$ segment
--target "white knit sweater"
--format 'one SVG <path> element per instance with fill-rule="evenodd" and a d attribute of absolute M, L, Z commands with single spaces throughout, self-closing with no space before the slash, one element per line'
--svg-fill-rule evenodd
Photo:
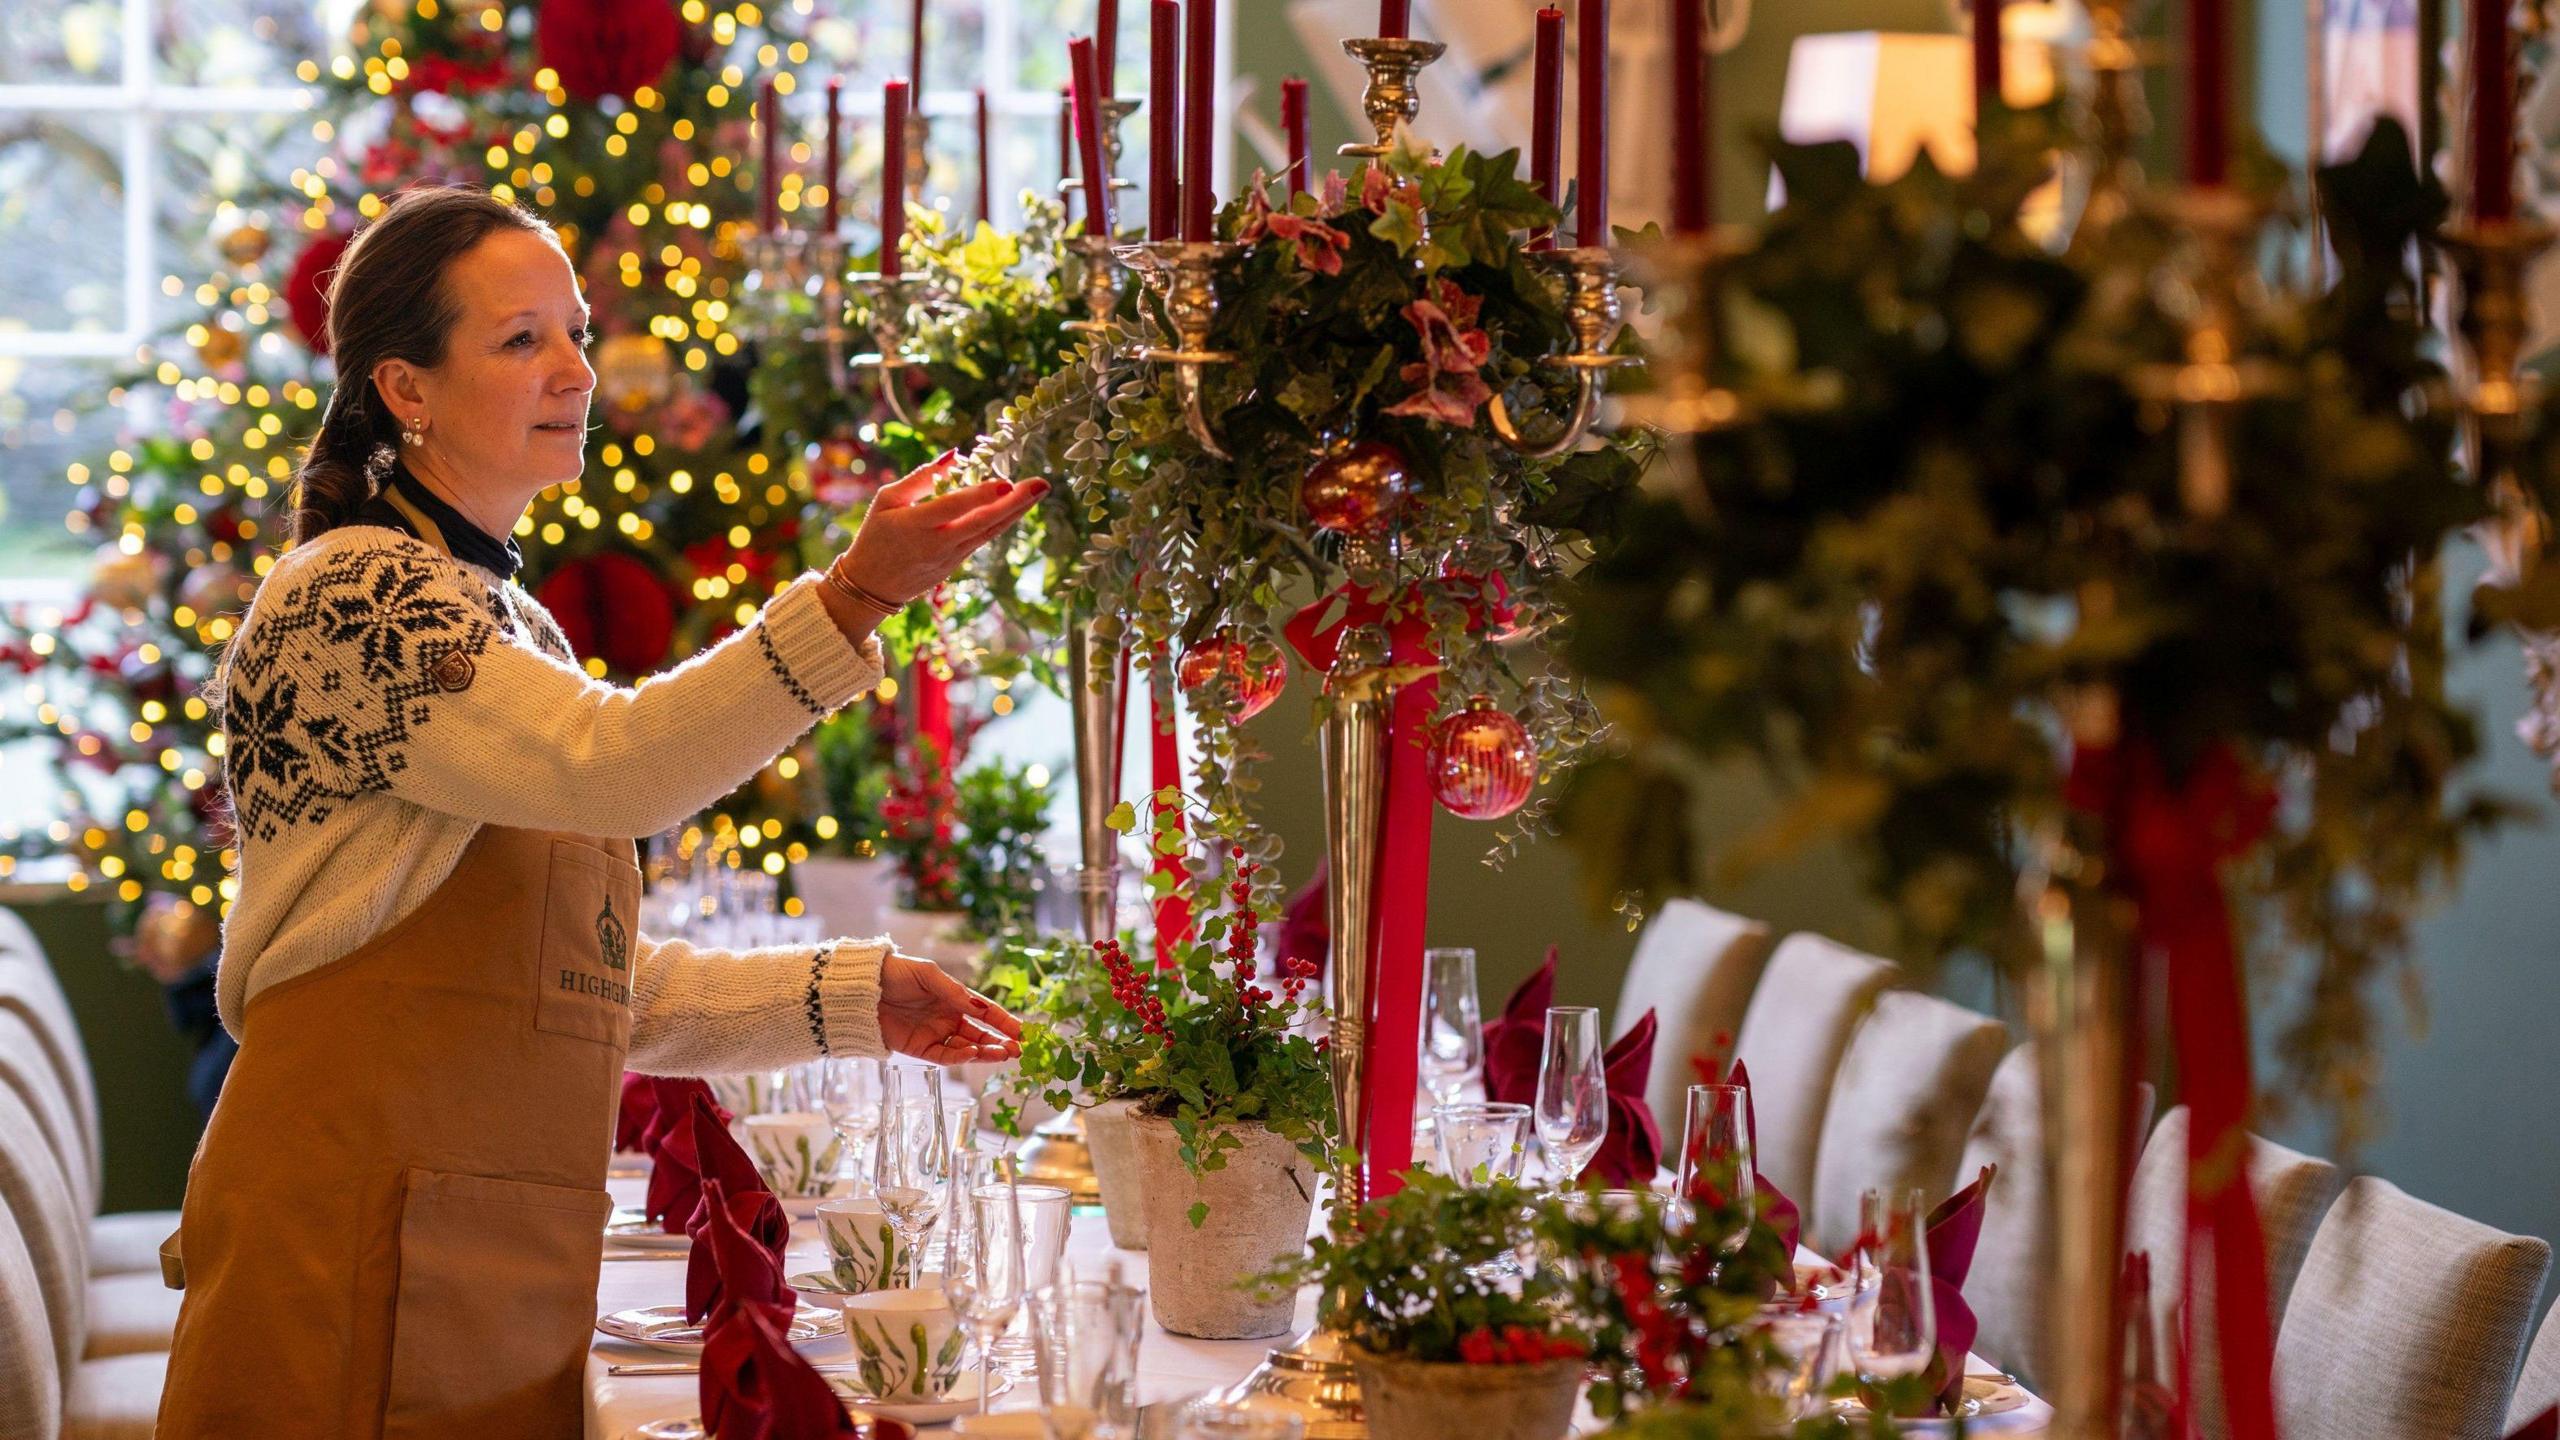
<path fill-rule="evenodd" d="M 556 621 L 521 587 L 415 536 L 371 524 L 328 531 L 278 557 L 222 661 L 226 776 L 238 821 L 238 892 L 225 925 L 217 988 L 220 1016 L 234 1036 L 262 990 L 345 957 L 407 916 L 445 880 L 482 823 L 638 840 L 679 824 L 734 790 L 825 716 L 875 687 L 882 675 L 876 640 L 857 651 L 826 612 L 810 575 L 784 588 L 751 623 L 673 670 L 621 689 L 579 669 Z M 726 953 L 643 936 L 635 947 L 631 1068 L 684 1075 L 782 1066 L 818 1056 L 883 1054 L 877 1011 L 885 939 Z"/>

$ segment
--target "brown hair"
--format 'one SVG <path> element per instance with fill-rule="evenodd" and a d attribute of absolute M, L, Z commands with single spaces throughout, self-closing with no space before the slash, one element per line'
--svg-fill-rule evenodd
<path fill-rule="evenodd" d="M 348 522 L 376 492 L 398 454 L 401 427 L 370 377 L 377 363 L 394 358 L 427 368 L 442 363 L 460 307 L 444 280 L 452 264 L 490 234 L 509 228 L 557 239 L 543 219 L 476 186 L 438 186 L 407 189 L 355 235 L 327 284 L 328 341 L 337 379 L 318 432 L 306 449 L 295 480 L 291 537 L 298 544 Z"/>

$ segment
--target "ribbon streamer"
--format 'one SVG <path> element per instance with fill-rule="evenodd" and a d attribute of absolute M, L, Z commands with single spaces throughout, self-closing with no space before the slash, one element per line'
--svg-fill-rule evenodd
<path fill-rule="evenodd" d="M 1154 793 L 1183 787 L 1183 769 L 1178 719 L 1160 684 L 1167 660 L 1165 651 L 1159 646 L 1156 669 L 1158 683 L 1150 685 L 1151 735 L 1151 783 Z M 1173 946 L 1189 938 L 1192 918 L 1189 904 L 1178 889 L 1170 890 L 1155 904 L 1156 962 L 1160 969 L 1174 966 Z M 1177 886 L 1188 876 L 1178 852 L 1169 854 L 1158 849 L 1153 860 L 1156 873 L 1168 875 Z M 1169 805 L 1158 801 L 1153 810 L 1160 817 L 1170 810 L 1173 817 L 1173 834 L 1183 834 L 1181 809 L 1178 801 Z"/>

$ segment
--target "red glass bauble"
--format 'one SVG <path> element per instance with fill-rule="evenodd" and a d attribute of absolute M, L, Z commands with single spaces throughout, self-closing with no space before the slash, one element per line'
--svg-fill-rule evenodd
<path fill-rule="evenodd" d="M 1223 629 L 1185 652 L 1176 675 L 1185 692 L 1198 691 L 1222 671 L 1229 677 L 1236 699 L 1237 719 L 1248 720 L 1268 708 L 1285 688 L 1288 676 L 1286 661 L 1276 654 L 1263 667 L 1252 666 L 1247 645 Z"/>
<path fill-rule="evenodd" d="M 335 231 L 316 236 L 300 252 L 286 279 L 284 291 L 289 317 L 307 345 L 317 354 L 329 354 L 329 290 L 334 273 L 349 245 L 348 237 Z"/>
<path fill-rule="evenodd" d="M 1311 525 L 1346 536 L 1377 536 L 1389 531 L 1418 490 L 1406 457 L 1394 447 L 1380 442 L 1359 442 L 1318 460 L 1306 471 L 1300 486 L 1300 503 Z"/>
<path fill-rule="evenodd" d="M 536 597 L 549 610 L 579 659 L 602 658 L 610 671 L 628 675 L 650 674 L 667 663 L 676 624 L 675 598 L 661 574 L 646 562 L 626 553 L 608 551 L 563 561 L 536 589 Z"/>
<path fill-rule="evenodd" d="M 640 88 L 660 82 L 682 44 L 682 25 L 673 0 L 542 0 L 535 22 L 536 62 L 554 71 L 563 90 L 577 100 L 592 102 L 608 94 L 631 99 Z"/>
<path fill-rule="evenodd" d="M 1519 719 L 1493 706 L 1487 697 L 1477 696 L 1461 711 L 1439 722 L 1430 736 L 1430 775 L 1434 799 L 1451 813 L 1473 820 L 1493 820 L 1512 814 L 1526 802 L 1539 774 L 1536 750 Z"/>

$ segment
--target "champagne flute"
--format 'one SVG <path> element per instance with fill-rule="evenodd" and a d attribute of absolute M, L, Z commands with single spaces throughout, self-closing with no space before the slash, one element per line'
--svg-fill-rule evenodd
<path fill-rule="evenodd" d="M 1748 1117 L 1749 1095 L 1745 1087 L 1729 1084 L 1693 1084 L 1688 1088 L 1675 1201 L 1685 1207 L 1692 1224 L 1697 1223 L 1701 1198 L 1714 1199 L 1718 1208 L 1729 1201 L 1750 1212 L 1756 1201 L 1755 1176 L 1756 1166 Z M 1717 1248 L 1724 1253 L 1735 1253 L 1748 1241 L 1748 1220 L 1718 1242 Z"/>
<path fill-rule="evenodd" d="M 1849 1319 L 1850 1347 L 1861 1379 L 1872 1386 L 1925 1372 L 1935 1355 L 1936 1327 L 1924 1230 L 1928 1206 L 1923 1191 L 1907 1186 L 1888 1192 L 1871 1189 L 1862 1195 L 1860 1249 L 1877 1282 L 1853 1299 Z"/>
<path fill-rule="evenodd" d="M 1472 948 L 1431 948 L 1424 951 L 1425 975 L 1420 1063 L 1421 1077 L 1439 1107 L 1455 1103 L 1464 1092 L 1468 1079 L 1480 1070 L 1483 1060 L 1483 1037 L 1476 977 L 1476 954 Z"/>
<path fill-rule="evenodd" d="M 1015 1166 L 1009 1156 L 991 1160 L 985 1172 L 1002 1176 L 1000 1183 L 968 1185 L 955 1204 L 942 1287 L 958 1319 L 969 1329 L 976 1349 L 979 1375 L 978 1410 L 985 1413 L 992 1392 L 995 1341 L 1020 1309 L 1026 1296 L 1020 1214 L 1014 1187 Z"/>
<path fill-rule="evenodd" d="M 1572 1187 L 1605 1141 L 1608 1129 L 1609 1111 L 1598 1011 L 1592 1007 L 1551 1007 L 1546 1013 L 1546 1037 L 1535 1097 L 1536 1130 L 1558 1188 Z"/>
<path fill-rule="evenodd" d="M 885 1216 L 900 1239 L 907 1273 L 901 1279 L 910 1287 L 920 1278 L 922 1244 L 945 1208 L 951 1181 L 952 1155 L 937 1066 L 917 1072 L 894 1066 L 887 1070 L 887 1096 L 876 1151 L 876 1191 Z M 919 1092 L 911 1099 L 907 1093 L 911 1086 Z"/>

